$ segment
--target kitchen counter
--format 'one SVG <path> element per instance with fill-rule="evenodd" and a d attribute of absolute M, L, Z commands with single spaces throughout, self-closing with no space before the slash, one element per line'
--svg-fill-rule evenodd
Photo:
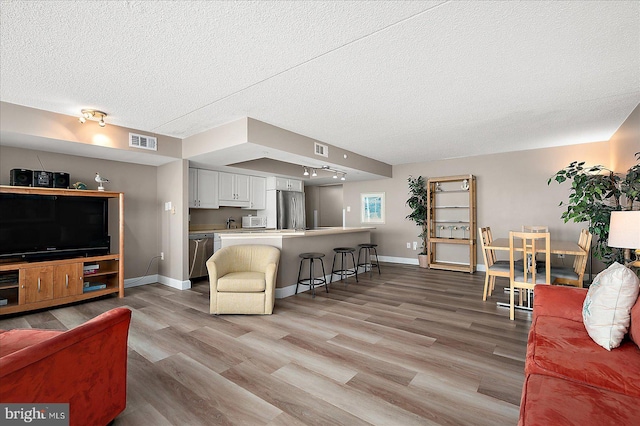
<path fill-rule="evenodd" d="M 349 228 L 337 227 L 324 227 L 326 228 L 321 228 L 305 230 L 277 230 L 273 229 L 269 230 L 252 228 L 254 229 L 235 229 L 211 231 L 215 232 L 225 231 L 221 236 L 222 239 L 237 238 L 270 237 L 294 238 L 303 237 L 312 237 L 316 236 L 342 234 L 358 232 L 367 232 L 376 228 L 366 227 L 353 227 Z"/>
<path fill-rule="evenodd" d="M 352 247 L 356 249 L 354 254 L 357 261 L 357 244 L 370 243 L 370 231 L 376 228 L 368 227 L 354 227 L 350 228 L 336 227 L 322 228 L 298 231 L 292 230 L 276 230 L 254 229 L 237 232 L 239 230 L 228 230 L 220 235 L 221 247 L 246 244 L 258 244 L 275 246 L 281 250 L 281 255 L 276 283 L 276 299 L 294 295 L 300 261 L 299 254 L 306 252 L 316 252 L 325 253 L 324 266 L 328 283 L 334 254 L 333 248 L 340 247 Z M 307 291 L 309 286 L 300 286 L 299 291 Z M 322 276 L 320 265 L 315 276 Z M 308 270 L 306 265 L 303 272 L 308 278 Z M 355 278 L 351 277 L 349 281 L 353 283 Z M 344 286 L 343 282 L 335 285 Z"/>

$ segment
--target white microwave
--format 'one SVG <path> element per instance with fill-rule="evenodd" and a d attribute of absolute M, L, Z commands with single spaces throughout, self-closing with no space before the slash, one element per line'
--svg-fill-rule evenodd
<path fill-rule="evenodd" d="M 267 218 L 265 217 L 251 216 L 243 216 L 242 219 L 242 227 L 245 228 L 266 228 L 267 222 Z"/>

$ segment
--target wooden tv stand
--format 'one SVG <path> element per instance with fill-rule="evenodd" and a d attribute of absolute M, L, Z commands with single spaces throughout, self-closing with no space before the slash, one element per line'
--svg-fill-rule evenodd
<path fill-rule="evenodd" d="M 120 298 L 124 297 L 124 194 L 117 192 L 65 189 L 0 186 L 0 193 L 55 195 L 110 198 L 118 201 L 119 211 L 118 227 L 119 231 L 119 253 L 86 257 L 73 257 L 61 259 L 29 262 L 21 261 L 0 262 L 0 299 L 7 299 L 8 304 L 0 306 L 0 315 L 10 314 L 51 307 L 117 293 Z"/>

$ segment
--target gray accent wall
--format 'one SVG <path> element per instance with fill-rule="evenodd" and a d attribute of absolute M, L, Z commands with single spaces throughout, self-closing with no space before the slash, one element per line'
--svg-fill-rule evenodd
<path fill-rule="evenodd" d="M 94 179 L 96 172 L 110 181 L 104 185 L 107 191 L 124 192 L 125 222 L 125 279 L 143 276 L 153 257 L 159 253 L 157 178 L 157 167 L 122 162 L 75 156 L 49 152 L 31 150 L 0 145 L 0 185 L 9 185 L 10 170 L 14 168 L 24 168 L 38 171 L 41 167 L 38 158 L 42 161 L 45 170 L 70 173 L 71 184 L 80 181 L 85 183 L 89 189 L 97 190 L 98 184 Z M 110 202 L 109 218 L 112 252 L 117 252 L 118 247 L 117 204 Z M 147 275 L 153 275 L 157 273 L 158 262 L 154 260 Z"/>

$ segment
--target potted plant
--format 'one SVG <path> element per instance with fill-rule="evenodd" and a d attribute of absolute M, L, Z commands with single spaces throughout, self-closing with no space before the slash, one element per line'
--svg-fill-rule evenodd
<path fill-rule="evenodd" d="M 422 243 L 421 251 L 418 255 L 419 267 L 428 268 L 427 246 L 428 230 L 427 212 L 428 194 L 425 179 L 421 176 L 414 178 L 409 175 L 408 182 L 409 194 L 410 196 L 406 203 L 413 211 L 405 217 L 414 222 L 421 227 L 421 232 L 418 236 Z"/>
<path fill-rule="evenodd" d="M 617 174 L 601 165 L 591 166 L 585 166 L 584 162 L 574 161 L 565 168 L 557 172 L 548 181 L 548 185 L 553 180 L 562 183 L 568 180 L 572 182 L 568 203 L 561 202 L 559 206 L 566 206 L 566 210 L 562 214 L 565 223 L 571 220 L 576 223 L 589 222 L 589 231 L 596 237 L 593 249 L 593 256 L 608 264 L 618 261 L 622 263 L 621 251 L 614 252 L 607 244 L 611 211 L 626 210 L 634 210 L 634 204 L 640 203 L 640 163 L 633 166 L 623 175 Z M 634 155 L 640 161 L 640 151 Z"/>

